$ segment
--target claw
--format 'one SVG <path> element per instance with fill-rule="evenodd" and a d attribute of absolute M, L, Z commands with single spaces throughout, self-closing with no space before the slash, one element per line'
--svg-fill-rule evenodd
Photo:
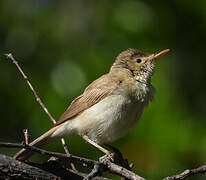
<path fill-rule="evenodd" d="M 99 158 L 99 161 L 103 163 L 107 163 L 108 161 L 113 162 L 114 162 L 114 153 L 107 153 L 107 154 Z"/>

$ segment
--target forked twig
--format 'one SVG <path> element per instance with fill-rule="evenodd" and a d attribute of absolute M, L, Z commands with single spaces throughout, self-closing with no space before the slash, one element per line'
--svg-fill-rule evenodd
<path fill-rule="evenodd" d="M 49 118 L 52 122 L 54 124 L 56 124 L 56 120 L 54 118 L 48 110 L 44 104 L 41 100 L 36 91 L 33 87 L 30 81 L 20 66 L 11 53 L 7 54 L 4 55 L 8 58 L 14 63 L 21 74 L 30 88 L 34 95 L 36 100 L 40 105 Z M 70 154 L 69 153 L 68 147 L 67 147 L 64 139 L 63 138 L 61 139 L 62 145 L 66 154 Z M 73 163 L 71 163 L 72 170 L 76 171 L 76 169 Z M 25 138 L 25 142 L 28 142 L 26 138 L 25 133 L 24 134 Z"/>

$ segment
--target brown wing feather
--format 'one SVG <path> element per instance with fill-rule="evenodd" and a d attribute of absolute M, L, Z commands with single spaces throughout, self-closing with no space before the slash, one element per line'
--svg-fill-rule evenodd
<path fill-rule="evenodd" d="M 77 98 L 73 100 L 71 104 L 67 109 L 62 115 L 58 121 L 55 125 L 55 126 L 61 124 L 66 121 L 72 118 L 80 113 L 86 109 L 87 109 L 100 101 L 106 97 L 116 88 L 120 81 L 116 78 L 113 76 L 111 79 L 110 74 L 107 74 L 102 76 L 90 84 L 85 90 L 82 95 L 78 96 Z"/>

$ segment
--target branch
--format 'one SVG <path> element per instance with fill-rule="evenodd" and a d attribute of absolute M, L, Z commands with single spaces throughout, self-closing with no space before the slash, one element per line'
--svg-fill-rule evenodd
<path fill-rule="evenodd" d="M 4 55 L 8 58 L 14 63 L 21 74 L 30 88 L 34 95 L 36 100 L 42 108 L 54 125 L 55 123 L 56 125 L 56 122 L 54 118 L 48 110 L 44 104 L 41 100 L 36 91 L 32 85 L 30 81 L 26 75 L 23 70 L 18 63 L 17 59 L 16 61 L 15 59 L 11 53 L 7 54 Z M 63 138 L 61 139 L 62 145 L 66 154 L 69 154 L 69 151 L 67 147 L 64 139 Z M 75 164 L 71 164 L 72 169 L 76 171 L 76 169 L 74 165 Z"/>
<path fill-rule="evenodd" d="M 185 178 L 193 175 L 198 174 L 206 173 L 206 165 L 203 165 L 199 167 L 194 169 L 188 169 L 183 172 L 179 174 L 167 177 L 162 180 L 181 180 L 185 179 Z"/>
<path fill-rule="evenodd" d="M 0 154 L 0 179 L 33 179 L 40 179 L 44 180 L 57 179 L 64 179 L 77 180 L 81 180 L 83 179 L 88 175 L 84 173 L 74 172 L 74 171 L 63 168 L 55 161 L 50 161 L 42 164 L 32 163 L 27 163 L 21 162 L 10 157 L 5 155 Z M 96 177 L 93 179 L 98 180 L 109 180 L 109 179 L 101 177 Z"/>
<path fill-rule="evenodd" d="M 35 147 L 27 144 L 9 143 L 0 142 L 0 147 L 17 148 L 24 148 L 34 152 L 38 153 L 42 155 L 46 155 L 56 157 L 62 160 L 65 160 L 74 163 L 76 163 L 84 167 L 93 168 L 94 168 L 95 165 L 97 165 L 101 166 L 101 171 L 109 171 L 110 173 L 118 175 L 126 178 L 132 180 L 145 180 L 145 179 L 137 175 L 131 171 L 127 170 L 127 169 L 120 166 L 109 161 L 105 162 L 105 163 L 76 156 L 69 154 L 64 154 L 56 152 L 52 152 Z M 92 176 L 98 174 L 96 171 Z"/>
<path fill-rule="evenodd" d="M 108 161 L 106 164 L 108 169 L 109 169 L 110 172 L 121 176 L 126 178 L 130 180 L 147 180 L 143 178 L 131 171 L 127 170 L 127 169 L 117 165 Z"/>
<path fill-rule="evenodd" d="M 3 155 L 0 154 L 0 179 L 5 179 L 9 177 L 13 177 L 14 179 L 14 176 L 24 179 L 34 179 L 35 176 L 38 179 L 60 179 L 60 178 L 51 173 L 45 171 L 41 169 L 28 165 L 24 163 L 19 163 L 21 162 L 17 161 L 10 157 Z"/>
<path fill-rule="evenodd" d="M 103 167 L 99 164 L 95 164 L 92 170 L 85 178 L 85 179 L 90 180 L 97 176 L 102 174 L 103 170 Z"/>
<path fill-rule="evenodd" d="M 48 110 L 41 100 L 37 93 L 33 87 L 30 81 L 22 69 L 19 65 L 17 61 L 16 61 L 11 53 L 8 54 L 5 54 L 5 56 L 11 60 L 12 60 L 13 64 L 14 63 L 21 74 L 30 88 L 34 95 L 36 99 L 36 100 L 40 105 L 45 112 L 53 123 L 54 125 L 56 122 L 55 120 Z"/>

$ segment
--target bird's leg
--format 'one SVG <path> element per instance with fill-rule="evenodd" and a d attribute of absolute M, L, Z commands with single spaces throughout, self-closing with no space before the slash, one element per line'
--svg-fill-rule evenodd
<path fill-rule="evenodd" d="M 83 139 L 98 149 L 107 155 L 110 156 L 111 154 L 109 151 L 99 145 L 93 141 L 89 139 L 87 135 L 83 135 L 83 137 L 82 135 Z"/>
<path fill-rule="evenodd" d="M 105 162 L 109 160 L 112 161 L 114 161 L 114 156 L 113 158 L 114 154 L 110 152 L 101 146 L 96 143 L 90 139 L 89 139 L 87 135 L 83 135 L 83 137 L 82 135 L 83 139 L 95 147 L 107 155 L 103 155 L 105 156 L 99 158 L 100 162 Z"/>

